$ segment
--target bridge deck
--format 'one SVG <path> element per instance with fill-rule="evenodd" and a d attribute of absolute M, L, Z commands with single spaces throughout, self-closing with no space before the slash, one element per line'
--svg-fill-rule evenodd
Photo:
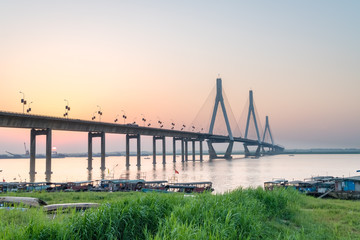
<path fill-rule="evenodd" d="M 151 136 L 157 136 L 174 137 L 198 140 L 209 140 L 213 142 L 229 142 L 229 137 L 225 136 L 194 132 L 146 127 L 145 127 L 128 124 L 124 124 L 100 122 L 88 121 L 77 119 L 58 118 L 56 117 L 45 116 L 6 112 L 0 111 L 0 127 L 15 128 L 27 128 L 44 129 L 48 128 L 54 130 L 89 132 L 100 132 L 122 134 L 137 134 Z M 260 143 L 256 140 L 246 139 L 239 137 L 235 137 L 233 141 L 245 143 L 249 145 L 261 145 L 265 147 L 273 147 L 283 149 L 281 146 L 268 143 Z"/>

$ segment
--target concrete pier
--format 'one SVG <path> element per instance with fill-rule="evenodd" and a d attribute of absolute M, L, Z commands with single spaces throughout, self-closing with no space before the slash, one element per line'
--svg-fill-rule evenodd
<path fill-rule="evenodd" d="M 165 136 L 153 136 L 153 164 L 156 164 L 156 140 L 162 140 L 162 153 L 163 159 L 162 163 L 165 164 L 166 164 L 166 147 Z"/>
<path fill-rule="evenodd" d="M 128 134 L 126 134 L 126 167 L 128 168 L 130 165 L 130 138 Z"/>
<path fill-rule="evenodd" d="M 166 164 L 166 141 L 165 137 L 166 136 L 162 137 L 162 144 L 163 158 L 163 164 Z"/>
<path fill-rule="evenodd" d="M 36 131 L 35 129 L 31 129 L 30 146 L 30 173 L 29 171 L 30 177 L 30 182 L 34 182 L 35 178 L 36 171 L 35 170 L 35 164 L 36 146 Z"/>
<path fill-rule="evenodd" d="M 92 134 L 90 131 L 88 134 L 88 166 L 87 168 L 90 172 L 92 169 Z"/>
<path fill-rule="evenodd" d="M 153 136 L 153 164 L 156 164 L 156 136 Z"/>
<path fill-rule="evenodd" d="M 249 149 L 248 146 L 250 145 L 244 144 L 244 147 L 245 157 L 255 156 L 256 157 L 260 157 L 261 155 L 261 146 L 259 145 L 257 145 L 256 151 L 252 153 Z M 251 145 L 249 146 L 253 146 L 255 145 Z"/>
<path fill-rule="evenodd" d="M 88 168 L 86 168 L 90 171 L 93 169 L 92 164 L 93 156 L 93 152 L 92 148 L 93 144 L 93 138 L 96 137 L 100 137 L 101 139 L 101 168 L 100 166 L 101 171 L 104 171 L 106 169 L 105 162 L 105 133 L 103 132 L 88 132 Z"/>
<path fill-rule="evenodd" d="M 203 142 L 201 139 L 199 142 L 200 157 L 200 159 L 201 163 L 203 160 Z"/>
<path fill-rule="evenodd" d="M 51 158 L 52 138 L 51 129 L 47 128 L 48 129 L 37 130 L 34 128 L 31 129 L 30 138 L 30 172 L 29 170 L 30 178 L 30 182 L 34 182 L 35 180 L 35 175 L 37 172 L 35 171 L 36 153 L 36 136 L 41 135 L 46 135 L 46 165 L 45 169 L 46 169 L 45 173 L 46 177 L 46 181 L 50 181 L 52 172 L 51 169 Z"/>
<path fill-rule="evenodd" d="M 45 173 L 46 177 L 46 181 L 48 181 L 48 183 L 51 179 L 51 175 L 53 172 L 51 171 L 52 155 L 52 133 L 51 129 L 46 129 L 46 169 Z"/>
<path fill-rule="evenodd" d="M 101 139 L 101 168 L 100 166 L 101 171 L 105 171 L 106 167 L 105 166 L 105 133 L 103 132 L 102 131 L 100 135 Z"/>
<path fill-rule="evenodd" d="M 137 136 L 136 135 L 137 143 L 137 166 L 140 167 L 141 165 L 141 145 L 140 134 L 136 134 Z"/>
<path fill-rule="evenodd" d="M 184 140 L 185 146 L 185 160 L 187 163 L 188 159 L 188 140 L 186 139 Z"/>
<path fill-rule="evenodd" d="M 192 160 L 195 161 L 195 153 L 196 155 L 195 150 L 195 140 L 192 140 Z"/>
<path fill-rule="evenodd" d="M 185 159 L 184 158 L 184 140 L 185 139 L 181 138 L 181 160 L 183 163 Z"/>
<path fill-rule="evenodd" d="M 173 162 L 176 162 L 176 139 L 177 138 L 173 137 Z"/>
<path fill-rule="evenodd" d="M 140 134 L 126 134 L 126 167 L 128 168 L 130 165 L 130 139 L 136 139 L 137 141 L 137 166 L 140 167 L 141 165 L 141 143 Z"/>

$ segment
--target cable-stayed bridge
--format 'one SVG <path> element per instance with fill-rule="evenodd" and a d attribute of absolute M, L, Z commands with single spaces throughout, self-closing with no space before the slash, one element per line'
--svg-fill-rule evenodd
<path fill-rule="evenodd" d="M 284 151 L 283 147 L 274 143 L 268 117 L 266 119 L 265 130 L 262 132 L 255 106 L 252 91 L 250 91 L 246 125 L 244 138 L 242 137 L 238 126 L 234 118 L 222 87 L 222 81 L 219 77 L 216 81 L 216 93 L 215 97 L 211 99 L 211 95 L 206 102 L 211 108 L 210 124 L 207 124 L 202 121 L 202 130 L 206 132 L 197 132 L 193 131 L 193 124 L 187 131 L 168 129 L 149 127 L 143 127 L 136 125 L 88 121 L 77 119 L 60 118 L 54 117 L 6 112 L 0 111 L 0 127 L 13 128 L 24 128 L 31 129 L 30 134 L 30 181 L 34 181 L 35 177 L 36 136 L 41 135 L 46 135 L 46 180 L 50 182 L 52 171 L 51 167 L 52 147 L 52 131 L 55 130 L 84 132 L 88 132 L 88 170 L 92 171 L 92 146 L 93 138 L 97 137 L 101 138 L 101 171 L 105 170 L 105 133 L 126 134 L 126 167 L 130 167 L 130 140 L 135 139 L 137 143 L 137 166 L 141 167 L 141 136 L 153 136 L 153 164 L 156 164 L 156 144 L 159 139 L 162 143 L 162 163 L 166 164 L 166 143 L 165 138 L 169 137 L 173 139 L 173 161 L 176 162 L 176 142 L 181 141 L 181 162 L 188 161 L 188 145 L 192 142 L 192 160 L 195 161 L 195 143 L 199 142 L 199 149 L 200 161 L 203 161 L 203 141 L 207 141 L 209 156 L 210 159 L 221 158 L 232 159 L 232 154 L 233 146 L 236 141 L 244 144 L 245 157 L 254 156 L 258 157 L 267 154 L 274 154 Z M 213 145 L 217 143 L 229 143 L 224 156 L 218 156 Z M 216 130 L 222 127 L 226 130 L 226 133 Z M 198 121 L 201 115 L 199 113 L 194 122 Z M 250 147 L 256 146 L 253 152 Z M 255 132 L 255 138 L 251 133 Z"/>

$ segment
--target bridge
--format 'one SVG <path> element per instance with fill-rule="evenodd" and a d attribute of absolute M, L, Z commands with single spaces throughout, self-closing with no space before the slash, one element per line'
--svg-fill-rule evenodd
<path fill-rule="evenodd" d="M 207 141 L 210 159 L 221 158 L 232 159 L 232 150 L 234 142 L 239 142 L 243 143 L 246 157 L 251 156 L 259 156 L 267 154 L 275 154 L 284 150 L 283 147 L 274 143 L 269 123 L 268 117 L 266 117 L 266 124 L 264 134 L 261 137 L 254 107 L 253 94 L 250 90 L 249 99 L 249 107 L 245 133 L 244 137 L 233 135 L 224 101 L 222 85 L 222 80 L 218 77 L 216 87 L 216 95 L 213 109 L 211 121 L 208 133 L 175 130 L 150 127 L 142 127 L 137 125 L 88 121 L 84 120 L 25 114 L 0 111 L 0 127 L 13 128 L 22 128 L 31 129 L 30 134 L 30 181 L 34 181 L 35 177 L 36 136 L 41 135 L 46 135 L 46 180 L 50 181 L 52 172 L 51 165 L 52 131 L 57 130 L 65 131 L 88 132 L 88 171 L 92 170 L 92 141 L 95 136 L 101 138 L 101 170 L 105 171 L 105 133 L 126 134 L 126 167 L 130 168 L 130 140 L 135 139 L 137 143 L 137 166 L 141 167 L 141 136 L 153 136 L 153 164 L 156 164 L 156 143 L 159 139 L 162 143 L 162 163 L 166 165 L 166 150 L 165 137 L 173 138 L 173 162 L 176 162 L 176 142 L 181 141 L 181 162 L 188 161 L 188 143 L 192 142 L 192 160 L 195 161 L 195 143 L 199 142 L 199 149 L 200 161 L 203 161 L 203 141 Z M 219 106 L 222 111 L 226 127 L 228 134 L 214 134 L 214 127 Z M 219 156 L 212 145 L 216 143 L 229 143 L 224 156 Z M 249 127 L 253 121 L 256 132 L 256 139 L 248 139 Z M 249 151 L 249 146 L 256 146 L 255 152 Z M 270 136 L 270 142 L 265 141 L 266 136 Z"/>

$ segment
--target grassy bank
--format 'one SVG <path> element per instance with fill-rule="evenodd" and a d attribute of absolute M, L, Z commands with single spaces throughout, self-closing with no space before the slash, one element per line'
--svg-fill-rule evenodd
<path fill-rule="evenodd" d="M 50 203 L 71 202 L 101 202 L 101 208 L 88 210 L 84 213 L 71 212 L 63 214 L 59 213 L 54 217 L 36 209 L 31 209 L 26 212 L 0 210 L 0 239 L 7 239 L 360 239 L 360 202 L 333 200 L 319 200 L 301 195 L 295 191 L 280 189 L 270 192 L 260 189 L 253 189 L 239 190 L 220 195 L 201 194 L 190 197 L 174 194 L 112 193 L 22 193 L 13 195 L 38 197 Z"/>

